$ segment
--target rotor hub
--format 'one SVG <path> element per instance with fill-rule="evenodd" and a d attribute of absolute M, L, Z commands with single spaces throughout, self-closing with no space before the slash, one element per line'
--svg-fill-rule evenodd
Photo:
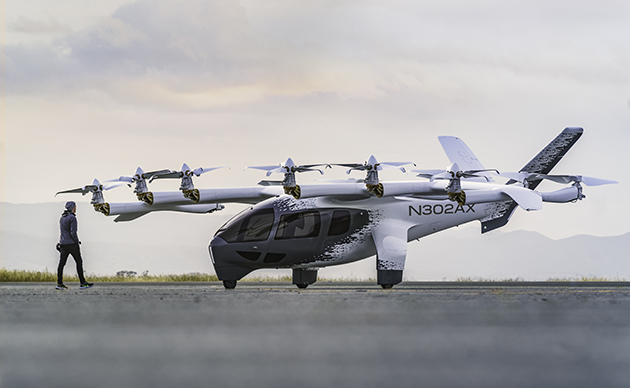
<path fill-rule="evenodd" d="M 180 190 L 184 192 L 194 190 L 194 185 L 192 179 L 192 174 L 185 173 L 181 178 Z"/>
<path fill-rule="evenodd" d="M 105 202 L 104 199 L 103 193 L 100 187 L 97 190 L 93 191 L 92 196 L 90 203 L 90 204 L 95 205 L 101 204 Z"/>

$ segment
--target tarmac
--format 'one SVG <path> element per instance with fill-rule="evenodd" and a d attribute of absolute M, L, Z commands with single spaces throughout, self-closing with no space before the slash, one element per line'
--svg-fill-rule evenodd
<path fill-rule="evenodd" d="M 0 387 L 238 387 L 597 387 L 630 387 L 630 283 L 555 283 L 405 282 L 387 291 L 373 283 L 353 282 L 319 282 L 302 291 L 288 283 L 240 282 L 235 290 L 225 290 L 220 282 L 200 283 L 102 283 L 81 291 L 75 283 L 66 291 L 56 291 L 53 283 L 0 283 Z"/>

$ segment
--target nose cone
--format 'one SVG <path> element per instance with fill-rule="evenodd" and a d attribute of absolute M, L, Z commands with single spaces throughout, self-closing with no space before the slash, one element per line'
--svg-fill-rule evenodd
<path fill-rule="evenodd" d="M 236 244 L 230 244 L 220 237 L 214 237 L 209 244 L 209 251 L 214 268 L 217 275 L 220 280 L 239 280 L 253 270 L 259 268 L 252 261 L 246 259 L 242 252 L 238 254 Z"/>
<path fill-rule="evenodd" d="M 227 242 L 221 237 L 215 236 L 210 242 L 209 246 L 209 250 L 212 261 L 214 265 L 223 265 L 232 262 L 236 259 L 238 259 L 235 247 L 231 244 Z"/>
<path fill-rule="evenodd" d="M 215 256 L 216 258 L 215 250 L 218 248 L 220 252 L 221 248 L 219 248 L 228 244 L 222 238 L 218 237 L 214 237 L 210 242 L 209 246 L 208 247 L 209 252 L 213 265 L 217 265 L 216 264 Z"/>

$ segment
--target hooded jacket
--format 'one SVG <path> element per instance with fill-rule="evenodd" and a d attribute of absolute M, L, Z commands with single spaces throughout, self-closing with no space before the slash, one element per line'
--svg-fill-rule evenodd
<path fill-rule="evenodd" d="M 75 214 L 67 210 L 63 212 L 59 222 L 60 224 L 60 237 L 59 244 L 80 244 L 80 242 L 77 233 L 78 227 L 78 223 Z"/>

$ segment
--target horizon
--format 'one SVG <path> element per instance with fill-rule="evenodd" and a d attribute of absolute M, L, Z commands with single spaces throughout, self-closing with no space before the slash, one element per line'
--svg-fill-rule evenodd
<path fill-rule="evenodd" d="M 405 275 L 406 281 L 424 281 L 455 280 L 460 277 L 477 278 L 520 278 L 533 281 L 542 281 L 552 278 L 605 277 L 611 279 L 630 278 L 630 263 L 626 259 L 627 248 L 630 244 L 630 232 L 615 236 L 576 235 L 553 239 L 537 231 L 505 227 L 482 235 L 478 221 L 445 230 L 408 243 L 408 253 Z M 153 275 L 161 274 L 214 273 L 207 249 L 209 241 L 216 231 L 232 214 L 218 212 L 206 215 L 169 213 L 158 213 L 142 217 L 135 221 L 117 224 L 91 209 L 91 205 L 78 202 L 79 237 L 83 243 L 81 247 L 87 272 L 102 275 L 112 275 L 121 270 L 131 270 L 139 274 L 147 270 Z M 43 270 L 56 268 L 59 254 L 53 248 L 59 237 L 58 220 L 63 208 L 63 203 L 13 204 L 2 202 L 0 208 L 4 217 L 9 212 L 19 214 L 9 226 L 5 225 L 0 236 L 5 242 L 0 266 L 10 269 Z M 374 256 L 354 263 L 320 269 L 320 277 L 337 278 L 374 278 L 376 273 Z M 253 271 L 252 276 L 290 276 L 291 270 L 287 269 Z M 72 273 L 72 262 L 64 272 Z"/>

